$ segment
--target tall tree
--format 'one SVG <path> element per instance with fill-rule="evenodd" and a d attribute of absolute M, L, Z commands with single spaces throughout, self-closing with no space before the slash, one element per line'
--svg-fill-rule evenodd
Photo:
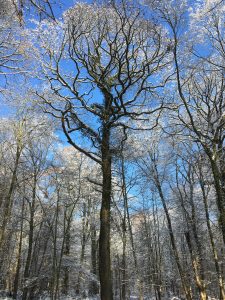
<path fill-rule="evenodd" d="M 118 132 L 121 137 L 120 141 L 126 138 L 126 130 L 133 127 L 128 124 L 132 119 L 148 119 L 148 115 L 159 111 L 163 107 L 155 100 L 150 102 L 150 95 L 162 84 L 159 80 L 159 72 L 167 63 L 164 59 L 166 49 L 163 38 L 164 34 L 161 27 L 141 17 L 141 12 L 124 3 L 120 5 L 96 5 L 78 4 L 64 14 L 64 22 L 61 26 L 62 30 L 57 44 L 53 43 L 52 36 L 59 28 L 50 23 L 41 25 L 40 30 L 41 36 L 40 45 L 44 50 L 44 57 L 43 64 L 45 75 L 48 79 L 52 93 L 47 95 L 38 93 L 39 97 L 44 101 L 46 110 L 61 121 L 64 134 L 71 145 L 102 166 L 102 201 L 100 217 L 99 264 L 99 269 L 101 288 L 101 299 L 112 299 L 112 282 L 110 256 L 110 210 L 112 182 L 112 160 L 115 153 L 118 149 L 113 140 L 113 133 Z M 82 136 L 85 140 L 84 146 L 80 146 L 78 140 Z M 155 73 L 158 77 L 153 80 Z"/>

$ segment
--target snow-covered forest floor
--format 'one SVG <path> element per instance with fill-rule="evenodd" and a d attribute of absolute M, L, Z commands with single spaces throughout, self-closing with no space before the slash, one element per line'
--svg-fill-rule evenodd
<path fill-rule="evenodd" d="M 67 296 L 68 297 L 62 296 L 58 299 L 61 300 L 100 300 L 100 297 L 83 297 L 79 296 L 75 297 Z M 181 298 L 174 296 L 168 296 L 163 298 L 161 299 L 163 300 L 182 300 L 185 298 Z M 1 295 L 1 290 L 0 292 L 0 300 L 10 300 L 14 299 L 12 297 L 2 296 Z M 37 300 L 48 300 L 52 299 L 48 296 L 43 296 L 39 298 L 34 298 Z M 130 296 L 129 300 L 137 300 L 140 298 L 137 296 Z M 150 297 L 144 297 L 144 299 L 142 300 L 156 300 L 156 298 L 154 297 L 148 298 Z M 208 300 L 220 300 L 216 298 L 213 298 L 209 297 Z M 119 300 L 119 298 L 115 298 L 115 300 Z M 6 292 L 2 291 L 2 295 L 3 294 Z M 20 300 L 20 297 L 16 298 L 19 300 Z M 195 299 L 193 300 L 197 300 L 199 299 Z"/>
<path fill-rule="evenodd" d="M 101 298 L 97 297 L 83 297 L 85 298 L 79 297 L 62 297 L 64 296 L 60 297 L 60 300 L 98 300 Z M 43 296 L 45 297 L 36 298 L 39 300 L 50 300 L 51 298 L 47 296 Z M 11 297 L 1 297 L 0 295 L 0 300 L 10 300 L 14 298 Z M 130 300 L 134 300 L 138 299 L 138 298 L 134 296 L 135 297 L 130 297 Z M 171 300 L 178 300 L 178 298 L 173 298 L 175 297 L 171 298 Z M 148 299 L 151 300 L 155 300 L 155 298 L 150 298 L 152 299 Z M 19 296 L 18 299 L 20 299 Z"/>
<path fill-rule="evenodd" d="M 61 296 L 60 295 L 59 300 L 100 300 L 100 298 L 99 296 L 91 297 L 73 296 L 75 297 L 67 296 Z M 11 300 L 14 298 L 7 296 L 8 292 L 6 291 L 0 291 L 0 300 Z M 168 297 L 161 300 L 182 300 L 181 298 L 173 296 Z M 44 296 L 43 296 L 35 298 L 37 300 L 48 300 L 52 299 L 48 296 L 46 295 Z M 137 300 L 139 299 L 138 296 L 130 296 L 129 300 Z M 155 297 L 147 298 L 146 297 L 142 300 L 156 300 L 156 298 Z M 19 295 L 17 298 L 19 300 L 21 299 Z M 209 298 L 209 300 L 217 300 L 215 299 Z M 117 298 L 114 299 L 117 300 Z"/>

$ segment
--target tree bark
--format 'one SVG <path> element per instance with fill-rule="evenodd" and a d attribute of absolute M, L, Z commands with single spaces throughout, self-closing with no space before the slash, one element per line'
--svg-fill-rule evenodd
<path fill-rule="evenodd" d="M 6 231 L 7 224 L 10 218 L 13 204 L 13 194 L 15 187 L 17 174 L 17 170 L 19 165 L 19 162 L 21 154 L 21 150 L 19 145 L 17 145 L 16 156 L 15 164 L 14 167 L 12 177 L 10 184 L 9 190 L 5 198 L 5 203 L 3 219 L 2 225 L 0 231 L 0 250 L 1 250 L 4 244 L 4 242 Z"/>
<path fill-rule="evenodd" d="M 101 300 L 113 300 L 112 285 L 111 265 L 110 248 L 110 213 L 111 191 L 111 176 L 112 178 L 111 169 L 111 164 L 112 164 L 109 144 L 110 140 L 110 130 L 107 125 L 103 125 L 102 145 L 101 149 L 102 155 L 102 174 L 103 178 L 102 195 L 102 201 L 100 215 L 100 226 L 99 249 L 99 270 L 101 289 Z"/>
<path fill-rule="evenodd" d="M 96 279 L 97 277 L 97 249 L 96 232 L 96 226 L 93 222 L 91 225 L 90 232 L 91 230 L 91 254 L 92 272 L 95 276 L 96 274 Z M 91 283 L 90 292 L 91 295 L 97 295 L 99 290 L 97 282 L 93 280 Z"/>
<path fill-rule="evenodd" d="M 191 258 L 193 271 L 195 276 L 195 280 L 198 290 L 199 290 L 200 300 L 207 300 L 208 298 L 206 291 L 205 285 L 201 277 L 199 270 L 199 266 L 198 260 L 196 256 L 194 253 L 192 246 L 190 237 L 190 233 L 188 232 L 186 232 L 185 235 L 187 243 Z"/>
<path fill-rule="evenodd" d="M 28 246 L 28 252 L 25 266 L 24 273 L 24 280 L 28 279 L 30 274 L 30 270 L 32 258 L 33 245 L 34 235 L 34 217 L 36 201 L 36 194 L 37 176 L 35 172 L 33 182 L 32 201 L 33 202 L 29 203 L 30 209 L 29 231 Z M 28 291 L 29 291 L 28 287 L 25 287 L 23 291 L 22 300 L 26 300 L 27 299 Z"/>
<path fill-rule="evenodd" d="M 19 284 L 20 271 L 21 265 L 21 256 L 22 248 L 23 230 L 24 212 L 25 201 L 23 197 L 22 207 L 21 220 L 20 230 L 19 245 L 18 254 L 17 259 L 16 272 L 14 280 L 13 295 L 13 299 L 16 299 L 17 297 L 18 290 Z"/>
<path fill-rule="evenodd" d="M 201 166 L 199 164 L 198 171 L 199 171 L 200 183 L 201 191 L 202 189 L 203 200 L 205 211 L 206 222 L 209 235 L 209 238 L 211 246 L 214 259 L 214 263 L 217 275 L 218 283 L 220 291 L 220 300 L 225 300 L 224 280 L 222 275 L 221 268 L 220 264 L 219 263 L 218 254 L 214 240 L 214 237 L 213 232 L 211 228 L 209 212 L 208 203 L 207 194 L 205 190 L 204 180 Z"/>
<path fill-rule="evenodd" d="M 66 230 L 64 240 L 65 238 L 65 248 L 63 252 L 63 256 L 64 255 L 68 256 L 70 253 L 70 242 L 71 238 L 70 235 L 71 225 L 71 221 L 69 218 Z M 67 266 L 65 267 L 64 268 L 64 272 L 63 287 L 62 292 L 66 295 L 68 295 L 69 289 L 69 267 Z"/>

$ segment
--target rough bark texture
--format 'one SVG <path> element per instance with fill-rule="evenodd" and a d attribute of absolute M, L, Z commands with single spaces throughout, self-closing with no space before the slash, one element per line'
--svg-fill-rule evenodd
<path fill-rule="evenodd" d="M 102 197 L 102 201 L 100 215 L 100 226 L 99 249 L 99 270 L 101 289 L 101 300 L 113 300 L 112 287 L 111 269 L 110 246 L 110 213 L 111 191 L 111 156 L 109 147 L 110 133 L 110 129 L 106 127 L 103 129 L 102 146 L 102 172 L 103 180 Z"/>

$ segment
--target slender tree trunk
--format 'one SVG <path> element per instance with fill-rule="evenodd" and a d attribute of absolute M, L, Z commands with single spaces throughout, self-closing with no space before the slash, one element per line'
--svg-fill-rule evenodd
<path fill-rule="evenodd" d="M 85 251 L 87 239 L 88 224 L 87 217 L 87 210 L 86 203 L 83 203 L 83 209 L 82 226 L 82 232 L 81 247 L 80 264 L 82 266 L 84 261 L 85 255 Z M 81 278 L 81 270 L 78 274 L 78 278 L 77 283 L 76 292 L 79 296 L 80 292 Z"/>
<path fill-rule="evenodd" d="M 200 274 L 199 273 L 198 259 L 197 258 L 193 251 L 191 242 L 190 233 L 188 232 L 186 232 L 185 235 L 187 243 L 191 258 L 193 271 L 195 276 L 195 280 L 198 290 L 199 290 L 200 300 L 207 300 L 208 298 L 206 291 L 205 286 L 203 282 Z"/>
<path fill-rule="evenodd" d="M 127 201 L 126 201 L 127 217 L 128 223 L 128 227 L 130 238 L 131 245 L 133 257 L 135 269 L 137 274 L 137 283 L 139 296 L 139 300 L 143 300 L 143 283 L 141 277 L 140 270 L 138 264 L 136 252 L 134 243 L 132 227 L 130 217 L 128 205 Z M 126 199 L 127 199 L 127 193 L 126 195 Z"/>
<path fill-rule="evenodd" d="M 65 248 L 63 254 L 68 256 L 70 253 L 70 235 L 71 221 L 69 218 L 65 234 Z M 66 295 L 68 295 L 69 287 L 69 267 L 65 265 L 64 270 L 63 288 L 63 290 L 62 292 Z M 66 219 L 66 216 L 65 217 Z"/>
<path fill-rule="evenodd" d="M 13 297 L 15 300 L 17 297 L 18 290 L 19 284 L 19 279 L 20 275 L 21 261 L 22 243 L 23 233 L 23 225 L 24 211 L 25 201 L 23 197 L 22 207 L 21 220 L 20 232 L 19 245 L 17 260 L 16 272 L 14 280 Z"/>
<path fill-rule="evenodd" d="M 162 296 L 162 286 L 161 273 L 160 252 L 159 230 L 158 225 L 158 221 L 156 221 L 156 216 L 154 215 L 158 212 L 154 210 L 154 204 L 153 206 L 153 216 L 154 228 L 157 228 L 157 235 L 153 233 L 152 232 L 151 224 L 147 221 L 145 214 L 144 217 L 144 226 L 146 238 L 147 246 L 148 259 L 149 271 L 149 282 L 150 292 L 152 292 L 152 286 L 154 286 L 154 290 L 156 297 L 157 300 L 161 300 Z"/>
<path fill-rule="evenodd" d="M 185 275 L 181 264 L 179 254 L 177 248 L 173 231 L 171 219 L 169 213 L 161 186 L 158 175 L 157 167 L 154 160 L 152 159 L 153 165 L 154 163 L 155 183 L 158 190 L 159 194 L 163 207 L 166 216 L 168 231 L 169 229 L 169 234 L 172 247 L 175 259 L 179 273 L 181 280 L 183 289 L 187 300 L 191 300 L 193 299 L 192 296 L 191 289 L 188 285 L 186 281 Z"/>
<path fill-rule="evenodd" d="M 121 298 L 122 300 L 126 300 L 126 226 L 125 224 L 126 220 L 126 216 L 124 216 L 123 225 L 123 244 L 122 261 L 122 268 L 121 289 Z"/>
<path fill-rule="evenodd" d="M 51 296 L 51 300 L 55 300 L 59 297 L 57 297 L 59 290 L 58 292 L 59 284 L 59 280 L 60 264 L 58 260 L 58 251 L 57 247 L 58 239 L 58 222 L 59 218 L 60 202 L 60 187 L 58 187 L 57 190 L 57 200 L 55 216 L 54 224 L 53 237 L 53 260 L 52 265 L 53 263 L 52 276 Z"/>
<path fill-rule="evenodd" d="M 137 283 L 139 295 L 139 300 L 143 300 L 143 284 L 141 276 L 141 273 L 138 264 L 136 252 L 134 243 L 132 227 L 131 223 L 129 210 L 128 205 L 128 199 L 127 194 L 126 181 L 124 167 L 124 161 L 122 158 L 122 174 L 123 188 L 122 190 L 123 194 L 124 202 L 127 218 L 129 235 L 130 239 L 133 257 L 135 267 L 137 275 Z"/>
<path fill-rule="evenodd" d="M 5 198 L 5 203 L 3 215 L 3 222 L 0 231 L 0 251 L 4 245 L 5 233 L 7 225 L 7 224 L 11 215 L 11 212 L 13 204 L 13 194 L 16 182 L 17 170 L 18 169 L 21 152 L 21 150 L 19 146 L 17 146 L 16 155 L 16 159 L 15 163 L 11 180 L 8 192 Z"/>
<path fill-rule="evenodd" d="M 214 240 L 213 232 L 212 231 L 210 221 L 208 205 L 207 195 L 205 190 L 203 174 L 202 175 L 202 171 L 199 166 L 200 181 L 201 191 L 202 189 L 203 201 L 205 210 L 206 222 L 209 235 L 210 242 L 214 259 L 214 263 L 217 275 L 218 285 L 219 283 L 220 295 L 220 300 L 225 300 L 225 293 L 224 286 L 224 282 L 218 258 L 218 254 Z"/>
<path fill-rule="evenodd" d="M 92 272 L 95 276 L 96 274 L 96 280 L 97 278 L 97 248 L 96 231 L 96 227 L 94 223 L 92 223 L 90 228 L 91 234 L 91 254 Z M 90 292 L 91 295 L 97 295 L 99 290 L 97 282 L 93 280 L 91 283 Z"/>
<path fill-rule="evenodd" d="M 24 273 L 24 279 L 25 281 L 29 278 L 30 272 L 31 263 L 32 259 L 33 244 L 34 234 L 34 218 L 36 199 L 36 192 L 37 178 L 35 173 L 34 175 L 33 187 L 32 196 L 32 201 L 33 202 L 29 203 L 30 207 L 30 212 L 29 229 L 28 248 L 28 252 L 25 266 Z M 22 300 L 26 300 L 27 298 L 28 293 L 29 289 L 28 287 L 25 287 L 23 290 Z"/>
<path fill-rule="evenodd" d="M 225 201 L 223 191 L 223 187 L 221 187 L 220 178 L 221 177 L 220 174 L 216 161 L 210 156 L 210 160 L 213 176 L 214 180 L 214 184 L 216 192 L 217 198 L 216 196 L 217 201 L 217 205 L 219 212 L 219 224 L 221 228 L 223 239 L 224 245 L 225 243 Z"/>
<path fill-rule="evenodd" d="M 205 283 L 205 277 L 203 263 L 202 258 L 203 260 L 202 248 L 198 235 L 196 211 L 193 196 L 194 198 L 194 189 L 193 185 L 194 179 L 191 175 L 191 172 L 188 172 L 189 183 L 190 187 L 190 195 L 189 199 L 191 204 L 191 209 L 192 213 L 191 220 L 191 226 L 195 243 L 196 243 L 197 248 L 197 252 L 196 254 L 194 253 L 192 244 L 190 239 L 188 240 L 186 235 L 186 238 L 189 250 L 191 256 L 193 269 L 195 276 L 195 281 L 199 291 L 201 300 L 205 300 L 208 299 Z"/>

